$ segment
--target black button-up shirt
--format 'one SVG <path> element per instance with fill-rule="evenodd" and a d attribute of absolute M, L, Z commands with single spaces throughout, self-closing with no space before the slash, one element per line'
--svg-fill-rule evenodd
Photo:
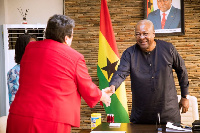
<path fill-rule="evenodd" d="M 172 44 L 164 41 L 159 40 L 155 40 L 156 42 L 156 46 L 154 50 L 150 52 L 143 52 L 140 48 L 138 44 L 132 46 L 125 50 L 121 58 L 119 67 L 117 71 L 113 76 L 111 80 L 110 85 L 114 85 L 117 89 L 129 74 L 131 78 L 132 102 L 132 109 L 131 114 L 130 121 L 134 123 L 156 123 L 157 113 L 160 113 L 161 117 L 161 123 L 172 122 L 180 122 L 180 112 L 178 102 L 176 89 L 173 74 L 173 68 L 177 75 L 182 95 L 188 95 L 188 87 L 189 85 L 187 71 L 183 60 L 175 48 Z"/>

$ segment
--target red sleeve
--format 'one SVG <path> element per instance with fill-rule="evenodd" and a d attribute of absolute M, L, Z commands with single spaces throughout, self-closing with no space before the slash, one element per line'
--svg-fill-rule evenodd
<path fill-rule="evenodd" d="M 102 93 L 100 89 L 93 83 L 91 78 L 88 72 L 88 70 L 86 66 L 84 58 L 80 58 L 77 64 L 76 73 L 77 87 L 80 94 L 88 105 L 92 108 L 97 104 L 101 97 Z"/>

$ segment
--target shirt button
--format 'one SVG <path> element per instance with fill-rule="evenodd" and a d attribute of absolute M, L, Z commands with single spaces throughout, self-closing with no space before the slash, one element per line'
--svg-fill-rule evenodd
<path fill-rule="evenodd" d="M 154 77 L 151 78 L 154 79 Z"/>
<path fill-rule="evenodd" d="M 149 64 L 150 66 L 152 65 L 150 64 Z"/>
<path fill-rule="evenodd" d="M 149 53 L 150 55 L 150 52 Z"/>

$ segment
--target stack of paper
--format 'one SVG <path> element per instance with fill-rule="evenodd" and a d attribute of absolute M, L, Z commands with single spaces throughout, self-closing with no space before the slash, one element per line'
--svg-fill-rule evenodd
<path fill-rule="evenodd" d="M 167 122 L 166 128 L 166 132 L 192 132 L 192 129 L 187 129 L 180 127 L 174 126 L 173 123 L 169 122 Z"/>
<path fill-rule="evenodd" d="M 121 125 L 121 123 L 110 123 L 109 126 L 112 127 L 120 127 Z"/>

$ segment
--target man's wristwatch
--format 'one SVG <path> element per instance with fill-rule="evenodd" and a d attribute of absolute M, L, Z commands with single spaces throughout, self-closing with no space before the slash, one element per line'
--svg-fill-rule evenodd
<path fill-rule="evenodd" d="M 182 99 L 183 98 L 189 99 L 189 95 L 181 95 Z"/>

